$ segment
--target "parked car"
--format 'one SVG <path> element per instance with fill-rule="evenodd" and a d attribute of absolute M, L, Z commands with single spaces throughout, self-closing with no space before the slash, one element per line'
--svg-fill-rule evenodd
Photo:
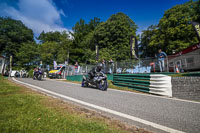
<path fill-rule="evenodd" d="M 20 77 L 20 72 L 16 70 L 12 70 L 11 75 L 9 76 L 14 77 Z"/>
<path fill-rule="evenodd" d="M 48 77 L 51 79 L 56 78 L 60 78 L 58 79 L 62 78 L 62 73 L 65 69 L 65 66 L 63 65 L 59 65 L 58 64 L 57 69 L 52 69 L 54 70 L 49 71 Z"/>

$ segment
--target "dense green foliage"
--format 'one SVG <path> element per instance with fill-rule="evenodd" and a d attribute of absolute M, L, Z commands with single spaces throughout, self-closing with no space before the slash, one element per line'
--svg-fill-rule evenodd
<path fill-rule="evenodd" d="M 200 22 L 199 17 L 200 19 L 200 12 L 199 14 L 200 7 L 198 2 L 196 0 L 195 2 L 191 1 L 184 4 L 175 6 L 165 12 L 164 15 L 159 22 L 159 24 L 155 26 L 150 26 L 147 30 L 143 31 L 143 33 L 141 36 L 141 48 L 144 52 L 144 56 L 152 56 L 156 53 L 159 48 L 161 48 L 169 54 L 172 54 L 172 50 L 177 52 L 184 49 L 185 48 L 198 42 L 198 40 L 194 29 L 191 24 L 191 21 L 195 21 Z"/>
<path fill-rule="evenodd" d="M 95 45 L 99 45 L 99 60 L 103 59 L 110 60 L 108 59 L 112 58 L 115 60 L 120 60 L 129 59 L 130 57 L 130 47 L 129 43 L 130 37 L 131 35 L 136 36 L 136 31 L 137 27 L 135 23 L 126 15 L 122 13 L 118 13 L 113 15 L 105 22 L 100 22 L 100 19 L 96 18 L 92 20 L 87 24 L 81 19 L 73 28 L 74 33 L 72 34 L 74 38 L 72 47 L 74 47 L 72 53 L 70 53 L 72 59 L 82 62 L 89 61 L 94 63 L 96 59 L 95 54 Z"/>
<path fill-rule="evenodd" d="M 108 60 L 110 59 L 108 58 L 112 58 L 115 60 L 122 60 L 129 59 L 130 57 L 130 43 L 129 43 L 131 35 L 132 36 L 136 36 L 136 31 L 137 27 L 135 23 L 126 15 L 122 13 L 118 13 L 113 15 L 107 20 L 107 21 L 100 24 L 95 31 L 95 38 L 96 42 L 99 46 L 100 50 L 100 58 L 104 58 Z"/>
<path fill-rule="evenodd" d="M 37 66 L 37 65 L 40 60 L 39 56 L 38 45 L 34 42 L 30 42 L 26 43 L 23 43 L 19 49 L 19 51 L 16 55 L 16 58 L 13 59 L 17 60 L 17 64 L 19 68 L 23 68 L 23 67 L 29 70 L 30 69 L 36 66 Z"/>
<path fill-rule="evenodd" d="M 38 38 L 41 42 L 40 46 L 39 44 L 40 60 L 45 64 L 52 65 L 53 63 L 53 61 L 57 61 L 59 63 L 63 63 L 67 60 L 67 56 L 71 46 L 71 41 L 69 37 L 69 34 L 64 31 L 65 32 L 61 32 L 55 31 L 57 32 L 48 32 L 46 33 L 42 32 Z"/>
<path fill-rule="evenodd" d="M 29 29 L 20 21 L 14 20 L 10 18 L 1 18 L 0 16 L 0 53 L 1 53 L 8 57 L 11 55 L 15 58 L 17 53 L 19 52 L 19 50 L 24 43 L 24 47 L 26 43 L 32 42 L 34 41 L 33 37 L 33 33 L 31 29 Z"/>
<path fill-rule="evenodd" d="M 94 53 L 95 47 L 94 32 L 97 26 L 101 23 L 99 18 L 94 18 L 93 20 L 92 18 L 88 24 L 83 20 L 81 18 L 80 21 L 76 23 L 74 27 L 72 28 L 73 30 L 72 37 L 73 35 L 72 50 L 70 50 L 70 58 L 71 62 L 75 62 L 76 61 L 84 63 L 87 61 L 94 62 L 95 58 L 95 54 Z"/>

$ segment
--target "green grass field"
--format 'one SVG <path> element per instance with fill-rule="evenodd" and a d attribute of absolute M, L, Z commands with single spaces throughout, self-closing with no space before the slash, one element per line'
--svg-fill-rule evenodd
<path fill-rule="evenodd" d="M 117 128 L 113 125 L 101 119 L 93 118 L 88 118 L 84 115 L 79 114 L 72 111 L 62 104 L 55 103 L 56 100 L 51 100 L 54 99 L 32 91 L 31 90 L 17 85 L 0 76 L 0 133 L 18 133 L 16 132 L 25 133 L 39 133 L 45 132 L 45 133 L 49 132 L 54 133 L 105 133 L 126 132 L 121 129 Z"/>

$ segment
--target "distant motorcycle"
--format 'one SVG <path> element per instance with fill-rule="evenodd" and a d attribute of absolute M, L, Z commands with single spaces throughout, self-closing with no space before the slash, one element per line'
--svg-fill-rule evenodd
<path fill-rule="evenodd" d="M 17 71 L 16 70 L 15 77 L 19 77 L 18 78 L 20 77 L 20 73 Z"/>
<path fill-rule="evenodd" d="M 25 78 L 27 77 L 27 73 L 26 70 L 22 69 L 20 72 L 20 77 Z"/>
<path fill-rule="evenodd" d="M 37 69 L 39 70 L 34 71 L 33 80 L 37 79 L 38 80 L 42 80 L 43 73 L 41 69 Z"/>
<path fill-rule="evenodd" d="M 92 85 L 99 89 L 103 91 L 106 91 L 108 87 L 107 77 L 104 73 L 104 72 L 101 71 L 101 67 L 99 66 L 98 66 L 94 68 L 89 72 L 87 78 L 84 74 L 83 77 L 83 78 L 81 86 L 84 87 L 89 87 L 87 86 Z"/>

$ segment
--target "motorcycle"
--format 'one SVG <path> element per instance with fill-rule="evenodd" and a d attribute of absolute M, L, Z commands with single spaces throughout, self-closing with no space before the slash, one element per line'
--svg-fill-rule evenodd
<path fill-rule="evenodd" d="M 33 80 L 37 79 L 38 80 L 42 80 L 43 73 L 41 69 L 37 69 L 39 70 L 34 71 Z"/>
<path fill-rule="evenodd" d="M 26 78 L 27 77 L 27 73 L 26 70 L 22 69 L 20 72 L 20 77 L 22 78 Z"/>
<path fill-rule="evenodd" d="M 92 85 L 99 89 L 103 91 L 106 91 L 108 87 L 107 76 L 103 73 L 105 72 L 99 71 L 95 71 L 92 73 L 88 73 L 88 76 L 83 75 L 83 78 L 81 86 L 84 87 L 89 87 L 87 86 Z"/>

